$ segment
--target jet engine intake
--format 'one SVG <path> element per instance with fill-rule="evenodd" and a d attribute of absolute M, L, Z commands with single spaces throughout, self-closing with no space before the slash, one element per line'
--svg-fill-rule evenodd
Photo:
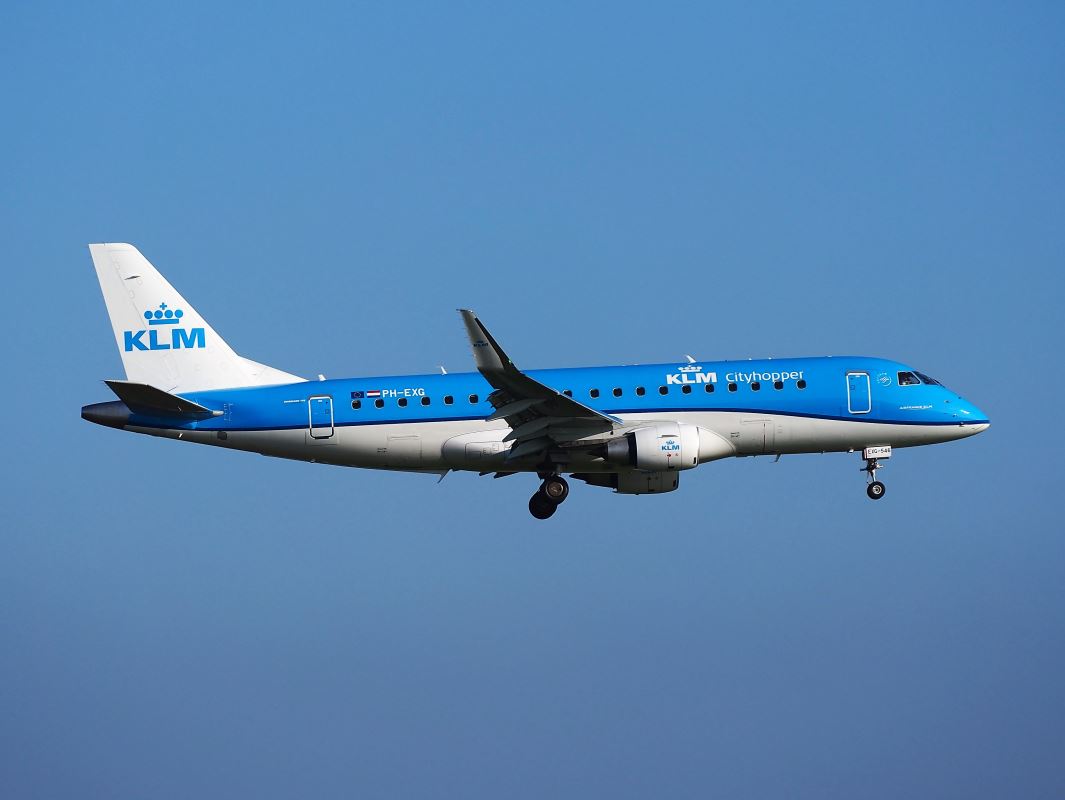
<path fill-rule="evenodd" d="M 728 442 L 712 432 L 691 424 L 662 422 L 638 429 L 607 443 L 605 460 L 613 464 L 628 466 L 651 472 L 684 470 L 693 468 L 700 463 L 735 454 Z"/>

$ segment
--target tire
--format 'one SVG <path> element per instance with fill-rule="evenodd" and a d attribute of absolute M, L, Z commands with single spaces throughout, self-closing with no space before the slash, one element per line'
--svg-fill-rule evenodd
<path fill-rule="evenodd" d="M 542 494 L 539 491 L 531 497 L 529 503 L 529 511 L 536 519 L 545 520 L 551 517 L 557 509 L 557 504 L 550 501 Z"/>
<path fill-rule="evenodd" d="M 552 476 L 545 479 L 539 491 L 547 501 L 555 505 L 559 505 L 568 497 L 569 489 L 568 484 L 564 479 L 559 476 Z"/>
<path fill-rule="evenodd" d="M 867 486 L 867 494 L 870 499 L 877 500 L 881 499 L 883 497 L 886 490 L 884 484 L 878 481 L 874 481 Z"/>

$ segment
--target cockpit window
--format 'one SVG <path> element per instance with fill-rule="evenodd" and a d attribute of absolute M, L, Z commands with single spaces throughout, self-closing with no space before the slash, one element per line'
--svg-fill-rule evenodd
<path fill-rule="evenodd" d="M 933 385 L 941 385 L 939 381 L 923 373 L 917 372 L 917 376 L 920 378 L 923 383 Z"/>
<path fill-rule="evenodd" d="M 916 385 L 920 383 L 920 381 L 914 373 L 909 371 L 902 371 L 898 373 L 898 382 L 899 386 Z"/>

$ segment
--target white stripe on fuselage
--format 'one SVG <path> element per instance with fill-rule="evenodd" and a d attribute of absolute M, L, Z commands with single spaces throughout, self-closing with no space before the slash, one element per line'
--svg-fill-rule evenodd
<path fill-rule="evenodd" d="M 501 441 L 510 430 L 502 421 L 461 420 L 348 426 L 337 427 L 329 439 L 313 439 L 306 429 L 219 432 L 127 427 L 134 432 L 247 451 L 277 457 L 355 467 L 410 471 L 444 471 L 450 469 L 484 471 L 516 468 L 503 462 L 508 444 Z M 667 419 L 698 426 L 714 432 L 732 445 L 736 456 L 838 452 L 844 452 L 874 445 L 905 447 L 946 442 L 974 435 L 987 427 L 982 425 L 909 425 L 743 412 L 696 411 L 671 413 Z M 600 462 L 579 465 L 581 471 L 617 472 L 618 466 Z M 619 415 L 626 423 L 660 422 L 665 418 L 628 414 Z"/>

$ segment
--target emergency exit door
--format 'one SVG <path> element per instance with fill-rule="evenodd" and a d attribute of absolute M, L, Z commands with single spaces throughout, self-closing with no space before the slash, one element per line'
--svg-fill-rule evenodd
<path fill-rule="evenodd" d="M 862 414 L 871 412 L 870 375 L 865 372 L 847 372 L 848 411 L 852 414 Z"/>

